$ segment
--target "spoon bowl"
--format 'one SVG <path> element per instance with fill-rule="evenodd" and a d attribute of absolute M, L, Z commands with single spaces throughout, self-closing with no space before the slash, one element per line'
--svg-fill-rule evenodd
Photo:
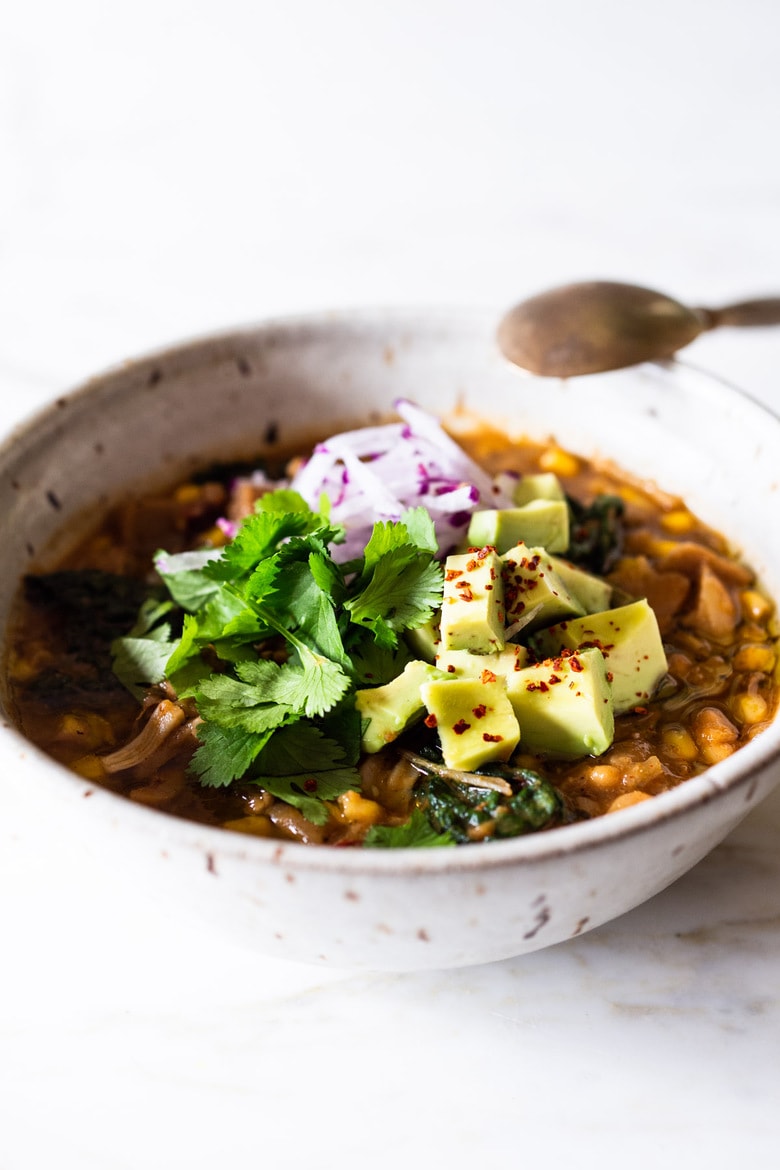
<path fill-rule="evenodd" d="M 718 309 L 692 308 L 667 295 L 644 287 L 613 281 L 591 281 L 565 285 L 531 297 L 510 309 L 499 324 L 497 340 L 504 357 L 526 370 L 542 376 L 571 377 L 629 367 L 643 362 L 666 360 L 707 330 L 724 325 L 746 326 L 780 324 L 780 298 L 766 298 L 743 302 Z"/>

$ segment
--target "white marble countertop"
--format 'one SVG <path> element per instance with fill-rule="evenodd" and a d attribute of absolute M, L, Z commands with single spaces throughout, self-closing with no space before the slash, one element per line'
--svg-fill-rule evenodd
<path fill-rule="evenodd" d="M 222 3 L 137 0 L 132 7 L 40 0 L 6 15 L 0 47 L 0 416 L 3 430 L 96 370 L 181 337 L 291 311 L 371 304 L 508 304 L 556 282 L 597 277 L 635 280 L 705 305 L 780 290 L 780 158 L 776 148 L 778 8 L 760 0 L 657 0 L 650 10 L 612 0 L 548 5 L 436 0 Z M 211 940 L 134 897 L 113 874 L 95 876 L 77 857 L 66 870 L 47 864 L 46 835 L 10 837 L 0 856 L 0 1170 L 132 1170 L 162 1167 L 328 1167 L 504 1164 L 666 1167 L 774 1166 L 780 1133 L 780 791 L 691 873 L 645 906 L 581 939 L 517 960 L 450 973 L 353 975 L 284 963 Z M 780 330 L 715 333 L 694 343 L 687 356 L 780 409 Z M 15 813 L 0 781 L 0 820 Z"/>

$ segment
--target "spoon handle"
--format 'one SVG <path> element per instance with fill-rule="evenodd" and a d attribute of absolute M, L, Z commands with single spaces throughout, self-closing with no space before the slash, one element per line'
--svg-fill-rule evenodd
<path fill-rule="evenodd" d="M 722 326 L 732 326 L 747 327 L 780 325 L 780 297 L 766 297 L 732 304 L 716 309 L 701 308 L 696 311 L 703 319 L 706 330 Z"/>

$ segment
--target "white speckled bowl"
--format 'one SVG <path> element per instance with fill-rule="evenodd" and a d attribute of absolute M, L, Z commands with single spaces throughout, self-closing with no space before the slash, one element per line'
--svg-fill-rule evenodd
<path fill-rule="evenodd" d="M 549 436 L 586 455 L 598 453 L 682 496 L 707 522 L 734 538 L 774 598 L 780 598 L 780 543 L 767 537 L 780 531 L 780 421 L 740 392 L 684 365 L 653 366 L 566 382 L 533 379 L 506 365 L 495 350 L 493 314 L 445 311 L 338 314 L 277 322 L 183 345 L 122 366 L 67 395 L 9 437 L 0 451 L 0 544 L 5 554 L 0 594 L 0 628 L 4 627 L 20 575 L 69 527 L 131 487 L 171 478 L 194 463 L 245 453 L 275 429 L 282 440 L 315 426 L 321 433 L 387 409 L 399 394 L 441 413 L 461 403 L 521 434 Z M 217 935 L 225 929 L 272 955 L 342 966 L 395 969 L 459 966 L 512 956 L 569 939 L 632 908 L 679 877 L 715 846 L 780 779 L 780 721 L 731 758 L 667 794 L 607 817 L 538 836 L 452 850 L 360 851 L 282 844 L 198 826 L 137 805 L 91 785 L 49 760 L 12 729 L 8 713 L 0 735 L 1 785 L 11 786 L 20 817 L 0 834 L 34 834 L 42 817 L 56 819 L 61 840 L 92 857 L 97 881 L 102 865 L 119 866 L 139 895 L 167 899 L 172 912 L 195 916 Z"/>

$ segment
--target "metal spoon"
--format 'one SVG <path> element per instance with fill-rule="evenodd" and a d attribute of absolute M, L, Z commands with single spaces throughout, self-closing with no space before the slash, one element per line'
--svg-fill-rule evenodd
<path fill-rule="evenodd" d="M 570 284 L 544 292 L 516 305 L 504 317 L 498 326 L 497 341 L 505 357 L 522 368 L 541 375 L 567 377 L 626 367 L 643 362 L 667 359 L 704 332 L 720 326 L 759 326 L 780 324 L 780 296 L 742 302 L 717 309 L 691 308 L 662 293 L 635 285 L 609 281 L 594 281 Z"/>

